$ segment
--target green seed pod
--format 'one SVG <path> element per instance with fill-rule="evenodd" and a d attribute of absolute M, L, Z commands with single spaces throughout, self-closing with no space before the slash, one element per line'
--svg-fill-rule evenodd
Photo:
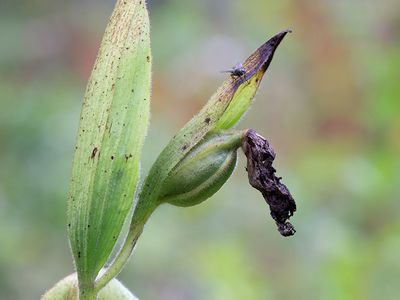
<path fill-rule="evenodd" d="M 218 191 L 231 175 L 236 165 L 237 157 L 237 150 L 241 144 L 243 132 L 236 132 L 232 133 L 214 133 L 208 135 L 183 158 L 171 172 L 163 184 L 161 191 L 161 202 L 169 203 L 173 205 L 185 207 L 198 204 L 209 198 Z"/>

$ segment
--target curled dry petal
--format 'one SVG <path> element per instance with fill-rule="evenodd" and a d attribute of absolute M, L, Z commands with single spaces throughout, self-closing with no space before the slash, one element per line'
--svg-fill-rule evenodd
<path fill-rule="evenodd" d="M 266 139 L 259 135 L 254 130 L 249 129 L 246 134 L 242 144 L 242 148 L 247 158 L 247 168 L 249 183 L 255 188 L 261 192 L 265 200 L 268 204 L 270 208 L 272 218 L 275 220 L 278 227 L 278 231 L 284 236 L 290 236 L 294 234 L 295 230 L 292 224 L 287 221 L 293 214 L 296 210 L 296 204 L 288 189 L 284 184 L 280 182 L 281 178 L 274 175 L 276 171 L 272 165 L 275 158 L 275 153 L 273 149 Z"/>

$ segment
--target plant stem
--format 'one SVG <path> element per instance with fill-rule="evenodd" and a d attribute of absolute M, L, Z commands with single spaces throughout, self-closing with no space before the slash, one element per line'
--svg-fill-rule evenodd
<path fill-rule="evenodd" d="M 79 288 L 79 300 L 95 300 L 97 299 L 97 295 L 98 291 L 95 290 L 93 286 L 89 288 L 87 286 L 86 288 L 82 287 Z"/>
<path fill-rule="evenodd" d="M 95 281 L 94 291 L 98 292 L 110 281 L 119 274 L 125 264 L 128 260 L 133 250 L 137 240 L 141 234 L 143 230 L 144 226 L 148 219 L 159 204 L 148 203 L 147 201 L 139 201 L 142 199 L 140 198 L 135 208 L 130 226 L 129 231 L 122 247 L 113 261 L 110 265 L 106 270 L 102 276 Z"/>

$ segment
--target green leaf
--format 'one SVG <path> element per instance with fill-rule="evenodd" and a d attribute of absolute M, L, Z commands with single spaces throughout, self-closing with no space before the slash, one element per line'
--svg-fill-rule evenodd
<path fill-rule="evenodd" d="M 82 109 L 73 165 L 68 204 L 69 237 L 78 275 L 80 286 L 91 286 L 97 274 L 107 261 L 121 230 L 125 218 L 131 206 L 139 174 L 139 165 L 142 147 L 148 126 L 150 97 L 151 59 L 148 16 L 144 1 L 135 0 L 125 1 L 119 0 L 116 5 L 104 35 L 100 49 L 87 88 Z"/>
<path fill-rule="evenodd" d="M 243 64 L 245 74 L 239 77 L 232 77 L 225 81 L 222 85 L 197 115 L 189 121 L 169 143 L 162 152 L 152 167 L 147 177 L 139 198 L 137 209 L 145 209 L 160 200 L 160 191 L 163 183 L 169 176 L 179 162 L 188 154 L 190 150 L 200 142 L 208 132 L 220 129 L 226 129 L 232 127 L 249 107 L 262 79 L 272 60 L 274 52 L 286 34 L 291 31 L 287 30 L 276 35 L 269 40 L 255 51 Z"/>

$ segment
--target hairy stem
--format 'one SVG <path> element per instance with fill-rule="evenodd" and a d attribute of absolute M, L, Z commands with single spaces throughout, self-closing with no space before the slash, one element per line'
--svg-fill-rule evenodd
<path fill-rule="evenodd" d="M 130 226 L 129 231 L 125 240 L 122 247 L 115 258 L 110 265 L 105 271 L 103 275 L 95 281 L 94 290 L 97 292 L 101 290 L 105 285 L 118 275 L 128 260 L 135 246 L 137 240 L 141 234 L 143 230 L 144 226 L 148 219 L 151 215 L 158 205 L 152 204 L 145 201 L 140 201 L 141 198 L 139 196 L 139 200 L 133 214 L 132 219 Z"/>
<path fill-rule="evenodd" d="M 89 287 L 80 287 L 79 290 L 79 300 L 95 300 L 97 299 L 97 295 L 98 291 L 95 290 L 93 286 Z"/>

